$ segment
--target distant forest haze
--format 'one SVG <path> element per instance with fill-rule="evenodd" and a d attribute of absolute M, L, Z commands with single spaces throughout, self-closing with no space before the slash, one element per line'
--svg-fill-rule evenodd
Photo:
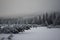
<path fill-rule="evenodd" d="M 59 13 L 60 9 L 60 0 L 0 0 L 0 17 L 15 17 L 22 16 L 33 15 L 47 12 L 51 12 L 58 11 Z"/>

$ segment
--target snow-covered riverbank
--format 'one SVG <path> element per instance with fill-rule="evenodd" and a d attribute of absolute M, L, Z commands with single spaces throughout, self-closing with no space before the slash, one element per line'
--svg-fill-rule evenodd
<path fill-rule="evenodd" d="M 45 27 L 39 27 L 35 28 L 31 28 L 31 30 L 25 30 L 25 32 L 21 32 L 18 34 L 13 34 L 13 36 L 12 40 L 60 40 L 60 29 L 59 28 L 55 28 L 49 29 Z M 0 40 L 2 37 L 6 37 L 6 38 L 11 34 L 0 34 Z"/>

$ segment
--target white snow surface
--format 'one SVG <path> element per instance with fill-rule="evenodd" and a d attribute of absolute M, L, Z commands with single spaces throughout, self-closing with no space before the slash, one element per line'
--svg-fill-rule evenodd
<path fill-rule="evenodd" d="M 13 36 L 12 40 L 60 40 L 60 28 L 53 28 L 49 29 L 45 27 L 38 27 L 36 28 L 31 28 L 31 30 L 25 30 L 25 32 L 21 32 L 18 34 L 13 34 Z M 0 34 L 0 39 L 3 37 L 7 37 L 5 38 L 9 37 L 7 36 L 11 34 Z"/>

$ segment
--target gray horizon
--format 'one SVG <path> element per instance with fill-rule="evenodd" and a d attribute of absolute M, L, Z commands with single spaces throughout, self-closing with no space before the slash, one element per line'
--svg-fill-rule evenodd
<path fill-rule="evenodd" d="M 11 17 L 24 16 L 35 14 L 38 14 L 46 12 L 51 12 L 56 11 L 60 12 L 60 0 L 0 0 L 0 17 Z"/>

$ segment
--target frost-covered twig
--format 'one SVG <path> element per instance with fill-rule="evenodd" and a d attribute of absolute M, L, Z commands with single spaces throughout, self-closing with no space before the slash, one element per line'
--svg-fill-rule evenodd
<path fill-rule="evenodd" d="M 9 35 L 7 39 L 10 40 L 12 40 L 13 35 L 11 35 L 13 34 Z"/>
<path fill-rule="evenodd" d="M 4 40 L 5 38 L 6 37 L 2 37 L 1 40 Z"/>

